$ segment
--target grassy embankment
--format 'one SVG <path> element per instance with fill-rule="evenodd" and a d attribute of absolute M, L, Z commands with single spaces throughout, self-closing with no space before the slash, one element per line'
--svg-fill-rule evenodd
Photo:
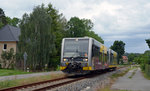
<path fill-rule="evenodd" d="M 142 71 L 144 78 L 148 79 L 149 80 L 150 80 L 150 76 L 149 76 L 143 71 Z"/>
<path fill-rule="evenodd" d="M 0 69 L 0 76 L 4 76 L 15 75 L 24 74 L 28 74 L 32 72 L 26 72 L 18 70 L 14 70 L 4 69 Z"/>
<path fill-rule="evenodd" d="M 16 86 L 27 84 L 41 81 L 47 80 L 54 79 L 66 76 L 67 75 L 63 74 L 59 73 L 60 74 L 52 74 L 44 76 L 33 77 L 29 78 L 21 79 L 12 80 L 4 81 L 0 82 L 0 89 L 5 88 Z"/>
<path fill-rule="evenodd" d="M 143 66 L 146 66 L 144 68 L 141 66 L 142 71 L 143 75 L 146 79 L 150 80 L 150 65 L 148 64 Z"/>

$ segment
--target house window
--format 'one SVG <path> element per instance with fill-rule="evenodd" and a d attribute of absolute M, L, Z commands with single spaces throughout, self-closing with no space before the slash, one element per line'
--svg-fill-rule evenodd
<path fill-rule="evenodd" d="M 4 48 L 2 49 L 7 49 L 7 44 L 4 44 Z"/>

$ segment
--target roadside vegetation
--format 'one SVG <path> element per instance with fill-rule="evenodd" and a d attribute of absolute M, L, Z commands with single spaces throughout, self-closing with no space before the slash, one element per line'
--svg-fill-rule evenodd
<path fill-rule="evenodd" d="M 7 76 L 12 75 L 25 74 L 29 74 L 33 72 L 25 72 L 20 70 L 16 70 L 6 69 L 0 69 L 0 76 Z"/>
<path fill-rule="evenodd" d="M 42 81 L 54 79 L 62 77 L 65 77 L 67 75 L 63 74 L 51 74 L 49 75 L 41 76 L 28 78 L 20 79 L 13 80 L 1 81 L 0 84 L 0 89 L 11 87 L 16 86 L 28 84 Z"/>
<path fill-rule="evenodd" d="M 142 72 L 144 77 L 149 80 L 150 80 L 150 76 L 149 76 L 144 72 Z"/>

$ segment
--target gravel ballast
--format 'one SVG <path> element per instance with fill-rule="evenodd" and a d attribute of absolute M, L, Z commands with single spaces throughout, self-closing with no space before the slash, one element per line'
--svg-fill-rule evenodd
<path fill-rule="evenodd" d="M 104 87 L 104 86 L 109 84 L 110 82 L 110 78 L 109 78 L 112 74 L 120 72 L 123 70 L 127 69 L 126 68 L 122 68 L 115 71 L 109 72 L 108 72 L 92 78 L 87 78 L 83 80 L 71 83 L 71 84 L 66 85 L 53 89 L 48 91 L 94 91 L 98 88 L 97 87 L 99 88 Z"/>

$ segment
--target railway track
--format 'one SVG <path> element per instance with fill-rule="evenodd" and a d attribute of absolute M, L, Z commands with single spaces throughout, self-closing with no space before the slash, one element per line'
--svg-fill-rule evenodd
<path fill-rule="evenodd" d="M 29 84 L 20 86 L 12 87 L 4 89 L 1 89 L 0 91 L 43 91 L 52 89 L 58 87 L 68 84 L 81 80 L 86 78 L 90 78 L 100 75 L 101 74 L 103 74 L 109 71 L 102 71 L 104 72 L 96 73 L 95 75 L 95 72 L 93 76 L 93 73 L 91 76 L 91 74 L 83 76 L 77 76 L 79 77 L 75 76 L 66 77 L 50 80 L 40 82 L 34 83 Z"/>
<path fill-rule="evenodd" d="M 62 78 L 61 78 L 50 80 L 39 82 L 25 85 L 13 87 L 8 88 L 4 89 L 1 89 L 0 91 L 45 91 L 45 90 L 54 88 L 67 84 L 80 80 L 85 79 L 85 77 L 64 77 Z"/>
<path fill-rule="evenodd" d="M 26 89 L 26 88 L 31 87 L 37 86 L 42 84 L 55 82 L 58 81 L 63 80 L 68 78 L 66 77 L 62 77 L 64 78 L 61 78 L 49 80 L 39 82 L 28 84 L 19 86 L 7 88 L 5 89 L 0 89 L 0 91 L 14 91 Z"/>

